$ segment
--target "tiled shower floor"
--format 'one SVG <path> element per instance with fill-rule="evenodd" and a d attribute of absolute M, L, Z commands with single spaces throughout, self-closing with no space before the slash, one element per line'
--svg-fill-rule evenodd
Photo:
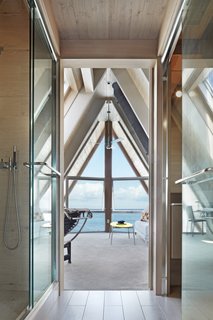
<path fill-rule="evenodd" d="M 0 287 L 0 319 L 5 320 L 10 320 L 17 319 L 20 314 L 25 310 L 28 304 L 28 292 L 26 291 L 5 290 L 2 290 Z"/>

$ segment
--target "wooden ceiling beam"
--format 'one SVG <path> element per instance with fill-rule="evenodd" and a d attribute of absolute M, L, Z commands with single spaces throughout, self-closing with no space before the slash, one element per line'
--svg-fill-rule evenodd
<path fill-rule="evenodd" d="M 65 97 L 64 98 L 64 116 L 66 116 L 66 115 L 69 111 L 69 110 L 72 105 L 72 104 L 76 98 L 78 94 L 78 91 L 75 91 L 70 89 L 67 93 Z"/>
<path fill-rule="evenodd" d="M 156 59 L 157 55 L 157 40 L 61 40 L 61 58 L 64 59 L 115 59 L 117 58 L 122 59 Z"/>
<path fill-rule="evenodd" d="M 81 68 L 81 71 L 84 85 L 85 89 L 86 94 L 87 93 L 90 93 L 94 91 L 94 78 L 93 69 L 91 68 Z"/>
<path fill-rule="evenodd" d="M 81 72 L 79 68 L 64 68 L 64 77 L 72 90 L 75 91 L 79 91 L 82 87 L 83 84 L 82 79 Z"/>
<path fill-rule="evenodd" d="M 120 69 L 112 69 L 112 71 L 115 77 L 115 81 L 117 81 L 120 87 L 129 103 L 132 107 L 137 118 L 141 124 L 147 135 L 148 136 L 149 136 L 149 132 L 148 123 L 149 125 L 148 116 L 148 107 L 132 79 L 127 71 L 128 70 Z"/>
<path fill-rule="evenodd" d="M 126 70 L 128 71 L 128 72 L 138 90 L 143 98 L 146 105 L 147 106 L 149 106 L 149 81 L 146 76 L 142 68 L 131 68 Z"/>
<path fill-rule="evenodd" d="M 87 166 L 89 162 L 95 153 L 98 147 L 102 140 L 104 135 L 104 131 L 103 130 L 101 131 L 96 143 L 94 145 L 85 161 L 82 166 L 81 168 L 80 166 L 78 173 L 77 172 L 76 176 L 81 176 L 83 172 Z M 69 186 L 68 193 L 70 194 L 76 184 L 78 180 L 70 180 L 71 182 Z M 83 145 L 85 146 L 89 139 L 90 139 L 93 132 L 93 130 L 90 135 L 86 141 L 87 142 Z M 81 157 L 81 153 L 80 152 L 79 157 Z M 78 161 L 78 158 L 75 160 Z M 71 168 L 70 169 L 71 171 Z"/>
<path fill-rule="evenodd" d="M 103 105 L 104 101 L 103 99 L 99 99 L 95 97 L 89 101 L 83 107 L 80 114 L 76 120 L 76 112 L 79 114 L 79 110 L 74 110 L 76 111 L 71 113 L 70 119 L 75 120 L 75 123 L 71 129 L 68 137 L 65 144 L 64 151 L 64 167 L 66 172 L 69 167 L 71 162 L 78 150 L 85 137 L 90 130 L 94 123 Z M 65 121 L 65 127 L 70 126 L 70 122 L 66 116 Z M 72 106 L 71 110 L 74 107 Z"/>
<path fill-rule="evenodd" d="M 120 69 L 127 68 L 141 68 L 146 69 L 153 68 L 156 62 L 156 59 L 133 59 L 129 58 L 123 59 L 116 58 L 116 59 L 101 58 L 97 59 L 93 58 L 89 59 L 85 58 L 83 59 L 69 58 L 65 59 L 62 59 L 64 68 L 71 68 L 75 67 L 76 68 L 99 68 L 97 69 L 103 68 L 101 69 L 108 68 L 118 68 L 116 69 L 122 68 Z M 94 74 L 96 73 L 95 71 Z"/>

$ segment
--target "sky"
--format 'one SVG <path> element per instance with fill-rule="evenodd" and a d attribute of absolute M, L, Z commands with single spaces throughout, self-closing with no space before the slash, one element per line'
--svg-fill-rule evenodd
<path fill-rule="evenodd" d="M 148 206 L 148 196 L 139 181 L 114 181 L 113 188 L 113 209 L 146 209 Z M 99 209 L 103 210 L 104 202 L 103 194 L 104 190 L 104 183 L 101 181 L 78 181 L 69 197 L 69 207 L 86 207 L 92 209 Z M 116 142 L 113 144 L 112 155 L 112 177 L 134 177 L 136 176 Z M 99 146 L 81 176 L 98 177 L 104 177 L 104 141 Z"/>

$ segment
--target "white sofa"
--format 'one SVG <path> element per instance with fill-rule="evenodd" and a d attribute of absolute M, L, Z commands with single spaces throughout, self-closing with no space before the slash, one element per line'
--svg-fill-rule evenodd
<path fill-rule="evenodd" d="M 148 221 L 144 221 L 138 220 L 140 221 L 135 221 L 134 228 L 135 233 L 144 240 L 147 245 L 149 241 L 149 223 Z"/>

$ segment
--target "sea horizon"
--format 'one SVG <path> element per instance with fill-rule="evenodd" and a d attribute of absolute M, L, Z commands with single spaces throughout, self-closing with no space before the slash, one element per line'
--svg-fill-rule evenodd
<path fill-rule="evenodd" d="M 89 218 L 86 223 L 81 232 L 104 232 L 105 230 L 105 216 L 104 212 L 99 210 L 91 209 L 91 212 L 93 212 L 93 216 L 90 220 Z M 112 221 L 116 221 L 123 220 L 134 225 L 135 221 L 139 220 L 141 219 L 141 215 L 144 209 L 118 209 L 112 211 Z M 84 220 L 80 220 L 80 221 L 76 227 L 70 232 L 72 233 L 76 233 L 80 228 Z"/>

